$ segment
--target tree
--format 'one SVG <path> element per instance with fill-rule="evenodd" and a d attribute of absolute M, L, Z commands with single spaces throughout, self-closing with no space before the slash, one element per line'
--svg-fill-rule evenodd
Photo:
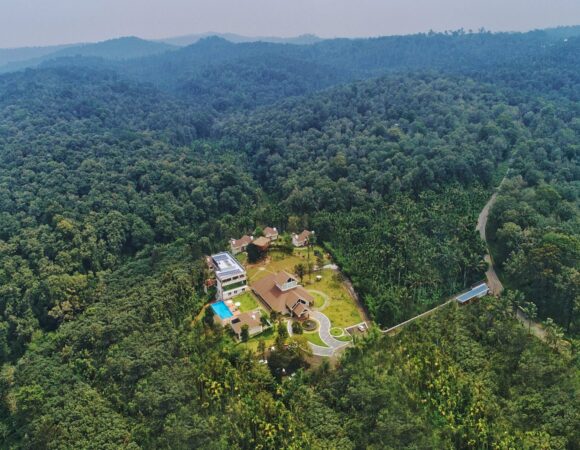
<path fill-rule="evenodd" d="M 556 324 L 551 318 L 548 318 L 542 323 L 545 334 L 547 344 L 555 350 L 558 350 L 559 344 L 564 337 L 564 333 L 563 328 Z"/>
<path fill-rule="evenodd" d="M 293 334 L 299 334 L 297 335 L 303 334 L 303 328 L 300 322 L 296 321 L 293 321 L 292 324 L 292 330 Z"/>
<path fill-rule="evenodd" d="M 205 308 L 204 314 L 204 318 L 203 320 L 205 325 L 209 327 L 213 327 L 214 325 L 214 317 L 215 315 L 213 310 L 209 304 Z"/>
<path fill-rule="evenodd" d="M 528 333 L 532 332 L 531 331 L 531 327 L 532 323 L 536 320 L 538 312 L 538 309 L 535 303 L 531 302 L 525 302 L 522 308 L 525 314 L 528 321 Z"/>
<path fill-rule="evenodd" d="M 294 271 L 300 280 L 301 284 L 303 281 L 303 279 L 306 272 L 306 268 L 305 268 L 304 264 L 300 263 L 294 267 Z"/>
<path fill-rule="evenodd" d="M 241 335 L 240 335 L 242 343 L 243 342 L 247 342 L 249 339 L 249 326 L 246 324 L 244 324 L 241 329 Z"/>
<path fill-rule="evenodd" d="M 322 269 L 324 265 L 324 258 L 323 254 L 319 250 L 315 250 L 316 262 L 316 264 L 318 268 L 318 270 L 322 270 Z"/>
<path fill-rule="evenodd" d="M 516 316 L 519 308 L 523 305 L 525 300 L 523 295 L 520 291 L 516 290 L 506 290 L 503 294 L 507 301 L 511 307 L 514 316 Z"/>
<path fill-rule="evenodd" d="M 266 345 L 264 340 L 260 339 L 258 342 L 258 346 L 257 348 L 258 352 L 261 356 L 261 359 L 264 360 L 266 359 Z"/>
<path fill-rule="evenodd" d="M 250 243 L 247 247 L 248 262 L 251 263 L 255 263 L 261 260 L 266 256 L 267 252 L 262 250 L 257 246 L 252 243 Z"/>

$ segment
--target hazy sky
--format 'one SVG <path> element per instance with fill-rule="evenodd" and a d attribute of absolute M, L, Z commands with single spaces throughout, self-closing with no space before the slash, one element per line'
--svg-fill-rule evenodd
<path fill-rule="evenodd" d="M 95 41 L 133 34 L 145 38 L 157 38 L 211 31 L 256 35 L 289 36 L 312 32 L 324 37 L 346 36 L 350 37 L 401 34 L 433 30 L 486 28 L 492 30 L 523 30 L 561 25 L 580 24 L 580 0 L 0 0 L 0 48 L 23 46 Z"/>

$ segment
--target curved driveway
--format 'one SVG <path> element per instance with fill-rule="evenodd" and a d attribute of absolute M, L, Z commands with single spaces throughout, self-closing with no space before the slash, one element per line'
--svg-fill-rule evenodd
<path fill-rule="evenodd" d="M 310 316 L 313 319 L 318 321 L 320 326 L 319 329 L 319 335 L 321 339 L 328 347 L 328 348 L 312 345 L 314 354 L 318 354 L 315 350 L 324 349 L 326 354 L 329 350 L 331 355 L 338 349 L 347 346 L 350 342 L 341 341 L 334 338 L 330 333 L 331 323 L 327 316 L 319 311 L 311 311 Z M 325 354 L 324 356 L 329 356 Z"/>

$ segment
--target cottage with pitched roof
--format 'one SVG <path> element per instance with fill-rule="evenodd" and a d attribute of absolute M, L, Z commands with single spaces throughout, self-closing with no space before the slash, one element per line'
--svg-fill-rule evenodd
<path fill-rule="evenodd" d="M 276 227 L 265 227 L 263 231 L 265 237 L 271 239 L 269 240 L 274 241 L 278 239 L 279 235 L 278 231 Z"/>
<path fill-rule="evenodd" d="M 292 233 L 292 242 L 295 247 L 303 247 L 308 244 L 311 235 L 315 233 L 312 231 L 305 230 L 299 234 Z"/>
<path fill-rule="evenodd" d="M 237 254 L 246 251 L 247 247 L 253 240 L 253 236 L 244 235 L 239 239 L 233 239 L 233 237 L 230 241 L 230 246 L 232 254 Z"/>

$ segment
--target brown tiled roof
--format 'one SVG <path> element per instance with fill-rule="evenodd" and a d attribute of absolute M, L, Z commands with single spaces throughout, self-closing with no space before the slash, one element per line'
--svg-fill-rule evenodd
<path fill-rule="evenodd" d="M 283 272 L 281 273 L 269 275 L 251 284 L 251 287 L 257 295 L 263 299 L 272 310 L 283 314 L 287 312 L 287 305 L 295 305 L 298 299 L 302 299 L 311 304 L 314 299 L 301 285 L 287 291 L 280 290 L 276 285 L 277 276 L 284 280 L 283 284 L 286 282 L 288 274 Z"/>
<path fill-rule="evenodd" d="M 298 241 L 302 242 L 303 241 L 307 240 L 311 233 L 310 231 L 306 230 L 302 231 L 297 237 Z"/>
<path fill-rule="evenodd" d="M 270 243 L 270 239 L 262 236 L 263 237 L 259 237 L 253 241 L 253 244 L 257 246 L 262 248 L 264 247 L 268 247 Z"/>
<path fill-rule="evenodd" d="M 285 271 L 281 271 L 276 274 L 275 273 L 274 282 L 279 285 L 283 285 L 289 281 L 290 279 L 296 282 L 296 278 Z"/>
<path fill-rule="evenodd" d="M 232 243 L 233 247 L 237 248 L 242 246 L 246 246 L 250 243 L 252 242 L 252 238 L 246 234 L 239 239 L 235 240 L 235 238 Z"/>
<path fill-rule="evenodd" d="M 265 227 L 263 231 L 264 231 L 264 235 L 268 236 L 273 235 L 278 235 L 278 231 L 274 228 L 270 227 Z"/>
<path fill-rule="evenodd" d="M 301 316 L 305 311 L 309 311 L 308 310 L 307 306 L 302 303 L 298 303 L 298 305 L 293 309 L 293 313 L 297 316 Z"/>
<path fill-rule="evenodd" d="M 240 314 L 229 323 L 236 334 L 241 334 L 241 330 L 244 325 L 248 325 L 250 329 L 257 326 L 261 325 L 261 317 L 259 311 L 251 311 Z"/>

